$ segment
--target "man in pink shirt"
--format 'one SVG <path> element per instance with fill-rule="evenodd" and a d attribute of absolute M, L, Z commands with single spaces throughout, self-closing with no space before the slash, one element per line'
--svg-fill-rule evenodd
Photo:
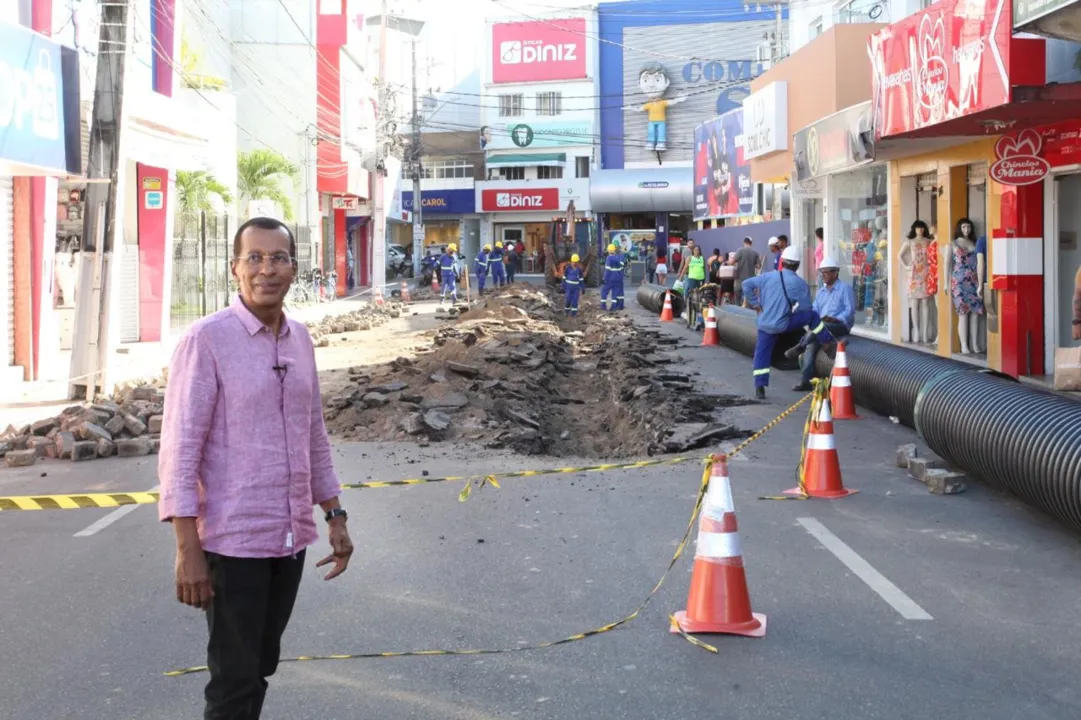
<path fill-rule="evenodd" d="M 329 440 L 325 426 L 312 340 L 304 325 L 284 316 L 283 301 L 297 270 L 295 239 L 283 222 L 257 217 L 243 224 L 234 237 L 232 271 L 241 293 L 231 306 L 194 324 L 178 344 L 170 366 L 159 460 L 160 520 L 172 523 L 176 538 L 176 595 L 179 602 L 205 610 L 209 629 L 208 660 L 210 679 L 205 690 L 204 720 L 258 720 L 271 674 L 277 670 L 281 638 L 290 618 L 302 574 L 306 548 L 319 537 L 311 506 L 319 504 L 329 525 L 330 554 L 315 565 L 335 564 L 325 578 L 332 579 L 346 570 L 353 548 L 346 526 L 347 514 L 339 503 L 340 485 L 333 467 Z"/>

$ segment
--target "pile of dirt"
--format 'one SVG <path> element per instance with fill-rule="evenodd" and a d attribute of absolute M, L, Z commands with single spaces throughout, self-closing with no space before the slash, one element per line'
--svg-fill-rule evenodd
<path fill-rule="evenodd" d="M 486 294 L 483 304 L 448 315 L 448 323 L 430 334 L 430 345 L 416 348 L 416 357 L 403 357 L 385 365 L 334 371 L 347 374 L 346 390 L 325 399 L 327 423 L 332 435 L 355 440 L 470 441 L 527 454 L 605 458 L 617 458 L 681 451 L 749 434 L 731 424 L 717 423 L 716 409 L 748 402 L 736 396 L 704 396 L 695 391 L 689 376 L 669 370 L 679 340 L 638 328 L 625 316 L 599 313 L 595 298 L 584 297 L 579 318 L 562 317 L 562 297 L 549 290 L 517 285 Z"/>

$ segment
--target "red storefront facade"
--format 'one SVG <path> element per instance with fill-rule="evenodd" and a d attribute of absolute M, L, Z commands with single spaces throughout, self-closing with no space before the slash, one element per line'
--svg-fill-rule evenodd
<path fill-rule="evenodd" d="M 944 356 L 958 356 L 958 314 L 965 306 L 951 288 L 950 262 L 955 262 L 954 231 L 960 220 L 979 214 L 976 255 L 982 272 L 986 354 L 972 353 L 966 358 L 1017 377 L 1047 375 L 1054 347 L 1062 342 L 1060 268 L 1071 261 L 1077 244 L 1072 216 L 1061 229 L 1055 177 L 1081 161 L 1077 118 L 1081 118 L 1081 90 L 1073 84 L 1047 85 L 1044 40 L 1014 37 L 1011 0 L 958 1 L 944 0 L 875 33 L 867 45 L 872 68 L 876 140 L 891 153 L 891 283 L 895 309 L 906 314 L 894 325 L 893 342 L 911 341 L 912 306 L 928 301 L 909 298 L 929 294 L 933 299 L 934 339 L 923 348 Z M 899 251 L 916 219 L 939 229 L 926 252 L 936 267 L 933 288 L 913 289 L 911 263 L 902 263 Z"/>

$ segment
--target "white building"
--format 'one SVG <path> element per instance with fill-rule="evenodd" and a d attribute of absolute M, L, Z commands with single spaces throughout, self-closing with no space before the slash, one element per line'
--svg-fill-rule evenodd
<path fill-rule="evenodd" d="M 481 243 L 524 241 L 527 257 L 543 252 L 542 243 L 547 241 L 552 218 L 565 214 L 572 201 L 579 218 L 590 217 L 589 175 L 596 156 L 598 117 L 596 21 L 596 11 L 569 11 L 557 16 L 524 21 L 520 18 L 488 20 L 483 98 L 485 117 L 479 141 L 486 154 L 486 177 L 476 183 L 476 209 L 481 215 Z"/>

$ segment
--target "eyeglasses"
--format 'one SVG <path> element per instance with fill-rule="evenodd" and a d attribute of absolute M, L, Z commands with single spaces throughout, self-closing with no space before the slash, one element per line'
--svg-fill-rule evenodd
<path fill-rule="evenodd" d="M 270 255 L 266 256 L 258 252 L 252 252 L 242 257 L 235 258 L 238 262 L 242 262 L 252 268 L 262 267 L 268 258 L 273 268 L 279 268 L 291 265 L 293 261 L 289 254 L 282 252 L 277 252 Z"/>

